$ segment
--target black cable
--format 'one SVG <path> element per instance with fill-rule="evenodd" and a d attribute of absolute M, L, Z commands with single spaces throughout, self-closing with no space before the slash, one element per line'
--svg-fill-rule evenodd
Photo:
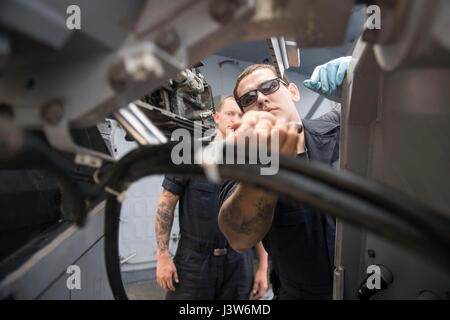
<path fill-rule="evenodd" d="M 405 205 L 399 202 L 407 198 L 400 196 L 391 198 L 377 185 L 353 176 L 347 175 L 322 166 L 281 156 L 279 173 L 272 176 L 260 176 L 261 165 L 219 165 L 218 169 L 222 179 L 236 180 L 255 185 L 276 193 L 287 195 L 293 199 L 302 201 L 318 209 L 387 238 L 434 260 L 448 269 L 450 265 L 450 247 L 447 241 L 447 233 L 450 228 L 450 222 L 444 216 L 416 201 Z M 107 172 L 103 172 L 101 186 L 108 186 L 119 192 L 125 189 L 127 184 L 148 175 L 157 174 L 168 174 L 205 176 L 203 168 L 198 165 L 174 165 L 171 158 L 171 152 L 175 142 L 162 145 L 142 147 L 133 151 L 122 159 Z M 116 298 L 126 298 L 126 293 L 121 280 L 118 246 L 118 234 L 120 211 L 120 205 L 112 195 L 107 201 L 107 209 L 105 221 L 105 245 L 108 275 Z M 433 212 L 433 221 L 428 225 L 427 217 L 420 214 Z M 436 221 L 442 221 L 442 228 L 435 228 Z M 445 234 L 438 234 L 442 230 L 446 230 Z M 424 208 L 428 210 L 419 211 Z"/>
<path fill-rule="evenodd" d="M 100 181 L 99 188 L 103 188 L 116 182 L 116 181 L 124 178 L 124 173 L 128 171 L 130 166 L 135 165 L 143 161 L 145 166 L 145 160 L 149 166 L 150 164 L 154 166 L 159 165 L 165 166 L 172 163 L 170 155 L 173 148 L 178 142 L 168 142 L 168 143 L 157 145 L 142 146 L 139 148 L 132 150 L 112 166 L 109 164 L 101 170 L 99 175 Z"/>
<path fill-rule="evenodd" d="M 396 214 L 383 206 L 371 202 L 340 189 L 333 187 L 311 178 L 296 174 L 282 168 L 275 176 L 260 176 L 260 165 L 220 165 L 219 170 L 222 178 L 226 179 L 242 181 L 253 184 L 278 194 L 288 195 L 292 199 L 306 203 L 322 211 L 335 216 L 353 224 L 367 229 L 386 238 L 402 244 L 426 256 L 430 256 L 441 264 L 450 267 L 450 246 L 444 243 L 441 238 L 432 234 L 413 223 Z M 144 167 L 137 164 L 129 168 L 142 167 L 130 175 L 129 179 L 134 182 L 141 177 L 148 175 L 166 173 L 187 175 L 192 174 L 203 175 L 202 168 L 198 166 L 187 165 L 179 166 L 149 166 L 147 162 Z M 280 168 L 284 167 L 280 161 Z"/>
<path fill-rule="evenodd" d="M 278 194 L 287 195 L 291 198 L 308 204 L 319 210 L 340 218 L 352 224 L 366 229 L 383 237 L 401 244 L 427 257 L 431 257 L 437 262 L 448 269 L 450 265 L 450 247 L 439 240 L 432 237 L 424 230 L 398 216 L 393 215 L 389 210 L 347 193 L 331 187 L 312 179 L 282 169 L 275 175 L 270 177 L 258 175 L 259 169 L 248 166 L 243 170 L 237 170 L 228 165 L 223 167 L 220 172 L 222 177 L 254 184 L 260 187 Z"/>
<path fill-rule="evenodd" d="M 340 192 L 345 191 L 355 196 L 363 198 L 366 201 L 392 212 L 393 215 L 401 217 L 421 230 L 425 230 L 428 235 L 445 245 L 450 247 L 449 231 L 450 229 L 450 221 L 445 215 L 441 215 L 435 210 L 401 194 L 397 191 L 377 184 L 348 173 L 339 172 L 323 165 L 307 162 L 299 161 L 292 157 L 280 156 L 280 168 L 299 173 L 305 176 L 324 183 L 329 186 L 334 187 Z M 134 173 L 130 171 L 131 177 L 135 175 L 140 176 L 144 174 L 156 174 L 161 169 L 171 162 L 171 150 L 176 143 L 172 142 L 165 145 L 146 147 L 141 150 L 136 150 L 132 153 L 124 158 L 122 163 L 118 166 L 117 172 L 131 168 L 134 168 Z M 187 165 L 173 167 L 174 173 L 180 173 L 189 172 L 198 174 L 202 169 L 198 166 L 190 165 L 189 170 Z M 155 162 L 159 167 L 153 165 L 150 169 L 146 157 L 151 156 L 160 158 Z M 110 175 L 108 179 L 113 180 L 113 175 Z M 219 165 L 219 170 L 224 166 Z"/>
<path fill-rule="evenodd" d="M 437 210 L 414 199 L 388 186 L 379 184 L 348 172 L 338 171 L 329 166 L 320 163 L 300 161 L 293 157 L 279 155 L 279 167 L 294 172 L 321 182 L 365 199 L 367 201 L 382 207 L 396 215 L 401 216 L 406 220 L 413 224 L 418 228 L 426 231 L 428 235 L 450 248 L 450 219 L 447 215 L 439 213 Z M 248 163 L 248 150 L 245 154 L 245 159 Z M 257 154 L 255 150 L 252 151 Z"/>
<path fill-rule="evenodd" d="M 438 212 L 434 209 L 393 189 L 362 178 L 347 172 L 340 172 L 319 163 L 300 161 L 292 157 L 287 157 L 280 154 L 280 168 L 291 171 L 324 183 L 335 188 L 340 191 L 345 191 L 376 205 L 380 206 L 411 223 L 421 230 L 425 230 L 428 235 L 445 245 L 450 247 L 450 219 L 445 215 Z M 160 161 L 156 162 L 164 167 L 166 163 L 171 163 L 171 151 L 176 142 L 171 142 L 165 145 L 154 147 L 145 147 L 144 150 L 136 150 L 124 159 L 124 165 L 118 169 L 128 167 L 133 167 L 138 172 L 134 173 L 139 176 L 139 166 L 142 166 L 143 173 L 148 170 L 146 161 L 140 161 L 151 155 L 160 157 Z M 177 168 L 175 173 L 181 173 L 186 172 L 186 165 L 182 168 Z M 198 171 L 202 169 L 197 166 L 193 166 L 188 170 Z M 247 161 L 249 152 L 245 152 Z M 156 174 L 158 168 L 154 167 Z M 156 150 L 162 149 L 160 153 Z M 112 175 L 109 178 L 113 179 Z"/>
<path fill-rule="evenodd" d="M 113 167 L 108 166 L 110 170 L 100 175 L 101 182 L 99 186 L 108 187 L 119 192 L 123 191 L 129 183 L 148 175 L 155 174 L 171 173 L 190 176 L 194 175 L 203 176 L 204 172 L 200 166 L 196 165 L 182 165 L 178 166 L 174 165 L 170 158 L 171 151 L 174 143 L 170 142 L 166 144 L 153 146 L 146 146 L 132 151 L 126 155 L 117 163 Z M 129 298 L 123 285 L 120 266 L 119 245 L 119 232 L 121 205 L 117 200 L 116 196 L 110 195 L 106 202 L 104 232 L 105 230 L 105 262 L 109 283 L 115 299 L 125 300 Z M 145 168 L 145 170 L 139 169 L 139 166 Z"/>
<path fill-rule="evenodd" d="M 123 284 L 120 266 L 119 245 L 119 234 L 120 218 L 121 206 L 114 196 L 110 195 L 107 199 L 106 203 L 105 214 L 104 234 L 105 254 L 105 264 L 107 273 L 108 281 L 114 297 L 117 300 L 127 300 L 128 297 Z"/>
<path fill-rule="evenodd" d="M 440 214 L 437 210 L 414 199 L 402 193 L 395 189 L 385 185 L 381 185 L 348 172 L 335 170 L 335 169 L 312 162 L 306 162 L 298 161 L 294 158 L 280 155 L 280 168 L 286 169 L 293 172 L 299 173 L 305 176 L 324 183 L 328 185 L 362 198 L 376 205 L 384 207 L 418 227 L 425 230 L 432 237 L 434 237 L 446 245 L 450 247 L 450 219 L 444 214 Z"/>

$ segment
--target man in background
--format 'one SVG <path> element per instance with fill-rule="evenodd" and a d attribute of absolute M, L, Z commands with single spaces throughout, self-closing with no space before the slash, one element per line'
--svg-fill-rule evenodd
<path fill-rule="evenodd" d="M 163 191 L 159 201 L 156 222 L 157 254 L 157 268 L 156 273 L 157 281 L 161 288 L 168 290 L 166 299 L 194 299 L 209 300 L 222 299 L 233 300 L 258 299 L 264 296 L 268 288 L 267 273 L 267 255 L 261 243 L 257 243 L 255 247 L 259 262 L 257 270 L 253 278 L 253 255 L 251 250 L 247 250 L 241 253 L 234 251 L 228 244 L 218 227 L 219 198 L 220 185 L 198 178 L 184 178 L 172 176 L 166 176 L 163 182 Z M 233 97 L 228 97 L 223 100 L 214 116 L 217 127 L 217 134 L 213 140 L 217 141 L 225 138 L 226 134 L 239 125 L 242 113 Z M 180 241 L 174 259 L 170 255 L 168 248 L 174 216 L 174 210 L 179 201 L 179 207 Z"/>

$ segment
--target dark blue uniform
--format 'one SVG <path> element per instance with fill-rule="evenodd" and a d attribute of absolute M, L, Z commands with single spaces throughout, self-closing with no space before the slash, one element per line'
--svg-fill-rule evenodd
<path fill-rule="evenodd" d="M 228 245 L 218 226 L 219 196 L 220 186 L 199 178 L 184 179 L 170 176 L 166 176 L 163 182 L 163 188 L 180 197 L 179 207 L 180 239 L 174 260 L 179 278 L 179 283 L 175 285 L 177 291 L 167 293 L 167 299 L 200 299 L 204 300 L 219 299 L 249 299 L 253 277 L 253 260 L 251 251 L 240 254 L 231 249 Z"/>
<path fill-rule="evenodd" d="M 275 293 L 278 299 L 329 299 L 332 295 L 332 276 L 334 264 L 335 219 L 319 212 L 306 204 L 298 202 L 290 202 L 280 198 L 276 206 L 272 226 L 263 240 L 264 246 L 272 261 L 272 266 L 276 271 L 280 286 L 279 291 Z M 305 136 L 305 147 L 306 152 L 298 156 L 302 161 L 317 161 L 331 165 L 339 158 L 339 115 L 330 114 L 322 120 L 303 120 Z M 220 197 L 221 203 L 233 192 L 237 182 L 229 181 L 223 184 Z"/>

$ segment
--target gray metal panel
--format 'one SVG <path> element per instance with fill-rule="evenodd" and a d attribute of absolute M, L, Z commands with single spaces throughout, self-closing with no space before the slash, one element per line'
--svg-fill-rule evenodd
<path fill-rule="evenodd" d="M 450 80 L 450 69 L 429 69 L 401 70 L 386 74 L 384 90 L 385 97 L 383 105 L 379 111 L 381 121 L 378 121 L 373 131 L 371 175 L 374 179 L 404 191 L 413 197 L 421 200 L 450 214 L 450 190 L 449 186 L 450 176 L 449 166 L 450 160 L 449 152 L 450 148 L 449 135 L 450 112 L 448 105 L 450 94 L 448 87 Z M 394 284 L 376 298 L 395 299 L 414 299 L 418 297 L 421 290 L 430 290 L 442 298 L 446 299 L 445 291 L 450 292 L 450 276 L 447 270 L 439 269 L 433 265 L 433 261 L 428 261 L 368 233 L 366 242 L 367 248 L 375 249 L 378 253 L 373 262 L 387 266 L 394 273 Z"/>
<path fill-rule="evenodd" d="M 34 39 L 42 42 L 55 48 L 61 48 L 70 36 L 71 32 L 66 26 L 66 19 L 65 10 L 57 10 L 46 2 L 40 1 L 7 0 L 0 3 L 0 19 L 1 23 L 22 33 L 28 34 Z"/>
<path fill-rule="evenodd" d="M 364 266 L 375 264 L 382 264 L 388 267 L 394 276 L 394 282 L 384 291 L 379 292 L 373 299 L 418 299 L 421 292 L 425 290 L 434 292 L 440 299 L 447 300 L 450 293 L 450 275 L 447 270 L 441 269 L 411 252 L 407 251 L 402 248 L 375 235 L 368 233 L 366 240 L 366 248 L 374 250 L 376 257 L 370 259 L 366 253 Z"/>
<path fill-rule="evenodd" d="M 40 295 L 38 299 L 41 300 L 70 300 L 70 291 L 67 287 L 66 283 L 68 274 L 64 273 L 42 294 Z"/>
<path fill-rule="evenodd" d="M 332 299 L 341 300 L 355 299 L 356 288 L 358 287 L 361 282 L 365 271 L 364 266 L 364 260 L 363 256 L 365 248 L 364 244 L 365 240 L 365 234 L 363 229 L 348 224 L 337 218 L 336 231 L 335 256 L 335 267 L 344 275 L 335 279 L 334 288 L 335 294 Z"/>
<path fill-rule="evenodd" d="M 55 281 L 66 271 L 68 266 L 73 264 L 77 259 L 87 251 L 103 236 L 104 228 L 104 201 L 90 212 L 86 226 L 80 229 L 74 225 L 65 230 L 51 242 L 46 246 L 38 251 L 27 261 L 13 272 L 4 278 L 0 285 L 0 297 L 11 296 L 16 299 L 34 299 L 38 297 Z M 101 275 L 105 277 L 106 273 Z"/>
<path fill-rule="evenodd" d="M 343 168 L 390 186 L 441 210 L 450 214 L 450 172 L 448 168 L 450 161 L 449 125 L 450 113 L 448 106 L 450 95 L 448 88 L 450 81 L 450 71 L 443 61 L 432 57 L 439 57 L 440 50 L 429 51 L 426 55 L 413 50 L 407 57 L 415 56 L 418 62 L 398 61 L 405 67 L 387 71 L 382 70 L 370 44 L 360 42 L 356 48 L 348 73 L 348 90 L 344 90 L 342 138 L 341 143 L 341 164 Z M 336 263 L 345 270 L 344 298 L 352 298 L 365 276 L 367 266 L 374 264 L 383 264 L 393 273 L 394 281 L 386 290 L 377 294 L 373 299 L 417 299 L 423 290 L 433 291 L 435 297 L 446 299 L 450 290 L 450 276 L 448 272 L 435 266 L 435 261 L 423 259 L 407 249 L 356 228 L 350 228 L 344 223 L 338 226 L 338 247 Z M 428 36 L 427 29 L 415 24 L 416 30 L 421 37 L 417 42 L 425 42 Z M 368 250 L 374 250 L 371 258 L 368 254 Z M 397 41 L 402 42 L 403 37 Z"/>
<path fill-rule="evenodd" d="M 102 238 L 87 252 L 81 257 L 74 264 L 79 266 L 81 271 L 81 288 L 71 290 L 71 300 L 107 300 L 114 299 L 107 279 L 104 252 L 104 239 Z"/>
<path fill-rule="evenodd" d="M 347 79 L 343 91 L 341 140 L 340 149 L 340 164 L 342 169 L 351 171 L 362 176 L 368 176 L 369 161 L 371 158 L 369 146 L 370 142 L 371 122 L 376 120 L 376 112 L 378 97 L 378 81 L 367 81 L 367 74 L 377 77 L 380 71 L 376 64 L 372 50 L 366 49 L 366 44 L 360 41 L 356 46 L 352 62 L 347 73 Z M 335 266 L 344 269 L 343 292 L 343 299 L 356 299 L 355 293 L 365 275 L 364 257 L 365 253 L 365 230 L 350 225 L 338 219 L 336 230 L 336 243 Z M 335 287 L 340 285 L 336 282 Z"/>

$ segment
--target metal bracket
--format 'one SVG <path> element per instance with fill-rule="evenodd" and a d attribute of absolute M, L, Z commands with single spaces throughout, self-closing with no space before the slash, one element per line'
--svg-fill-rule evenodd
<path fill-rule="evenodd" d="M 139 108 L 137 105 L 139 102 L 134 103 L 130 103 L 126 108 L 122 108 L 113 114 L 121 124 L 133 137 L 140 145 L 159 144 L 166 143 L 167 139 L 164 135 L 150 120 Z"/>
<path fill-rule="evenodd" d="M 90 166 L 90 167 L 99 168 L 102 164 L 103 160 L 111 162 L 115 162 L 114 158 L 106 154 L 79 146 L 74 142 L 70 134 L 69 129 L 68 122 L 62 121 L 56 125 L 48 124 L 44 125 L 44 131 L 47 138 L 50 144 L 54 147 L 59 150 L 68 152 L 76 154 L 75 161 L 76 164 Z"/>

